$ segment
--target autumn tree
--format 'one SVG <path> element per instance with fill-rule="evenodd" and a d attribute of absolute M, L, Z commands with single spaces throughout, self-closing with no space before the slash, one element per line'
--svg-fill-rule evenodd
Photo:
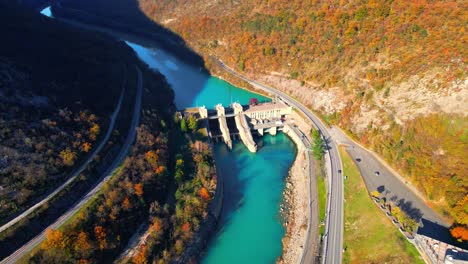
<path fill-rule="evenodd" d="M 165 171 L 165 167 L 161 165 L 159 166 L 155 169 L 155 173 L 159 175 L 160 174 L 164 172 Z"/>
<path fill-rule="evenodd" d="M 124 209 L 124 210 L 128 210 L 127 211 L 131 208 L 131 204 L 128 195 L 124 200 L 122 206 Z"/>
<path fill-rule="evenodd" d="M 147 262 L 147 248 L 145 244 L 142 244 L 138 249 L 137 253 L 133 256 L 132 261 L 135 264 L 146 264 Z"/>
<path fill-rule="evenodd" d="M 90 256 L 91 252 L 92 246 L 88 237 L 87 233 L 83 232 L 85 231 L 80 231 L 78 235 L 73 246 L 74 246 L 74 249 L 81 258 L 87 258 Z"/>
<path fill-rule="evenodd" d="M 82 148 L 83 152 L 88 153 L 91 148 L 92 144 L 91 146 L 91 143 L 87 142 L 85 142 L 82 144 Z"/>
<path fill-rule="evenodd" d="M 181 231 L 188 232 L 190 231 L 190 226 L 191 228 L 190 223 L 186 222 L 188 223 L 183 224 L 181 229 L 183 230 Z"/>
<path fill-rule="evenodd" d="M 381 195 L 380 194 L 377 190 L 375 190 L 371 192 L 371 196 L 377 198 Z"/>
<path fill-rule="evenodd" d="M 204 187 L 202 187 L 199 192 L 200 197 L 205 200 L 210 200 L 210 198 L 211 198 L 209 193 L 207 189 Z"/>
<path fill-rule="evenodd" d="M 106 238 L 107 236 L 105 231 L 103 227 L 98 225 L 97 224 L 94 228 L 94 234 L 98 242 L 99 248 L 101 251 L 105 249 L 107 247 L 107 243 Z"/>
<path fill-rule="evenodd" d="M 148 162 L 152 168 L 157 168 L 158 164 L 158 158 L 159 160 L 158 154 L 154 151 L 151 150 L 145 153 L 145 158 Z"/>
<path fill-rule="evenodd" d="M 96 123 L 92 125 L 89 131 L 90 139 L 94 141 L 94 139 L 95 141 L 100 132 L 100 128 L 98 124 L 97 125 Z"/>
<path fill-rule="evenodd" d="M 455 238 L 461 242 L 462 241 L 468 241 L 468 230 L 466 226 L 456 226 L 451 229 L 450 230 L 451 235 Z"/>
<path fill-rule="evenodd" d="M 64 249 L 67 245 L 68 244 L 62 231 L 58 230 L 51 229 L 47 229 L 46 232 L 46 238 L 41 247 L 45 250 L 52 249 Z"/>
<path fill-rule="evenodd" d="M 67 149 L 61 151 L 60 154 L 60 158 L 61 156 L 64 165 L 69 166 L 73 166 L 75 161 L 77 157 L 77 154 L 69 148 L 65 148 Z"/>
<path fill-rule="evenodd" d="M 141 198 L 143 194 L 143 185 L 140 183 L 134 185 L 135 193 L 137 196 Z"/>

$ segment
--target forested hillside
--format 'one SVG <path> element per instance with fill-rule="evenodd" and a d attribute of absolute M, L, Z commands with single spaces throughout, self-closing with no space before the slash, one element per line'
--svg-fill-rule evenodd
<path fill-rule="evenodd" d="M 83 158 L 91 152 L 108 127 L 110 114 L 115 109 L 122 86 L 126 65 L 137 61 L 136 57 L 126 45 L 107 38 L 67 27 L 34 12 L 24 12 L 17 7 L 7 5 L 5 1 L 0 1 L 0 17 L 2 41 L 0 48 L 0 222 L 5 223 L 11 216 L 36 202 L 36 198 L 45 194 L 63 182 L 74 168 L 82 162 Z"/>
<path fill-rule="evenodd" d="M 468 152 L 468 129 L 467 125 L 468 97 L 466 33 L 468 3 L 464 1 L 386 1 L 382 0 L 326 1 L 277 0 L 231 1 L 161 1 L 139 0 L 140 8 L 148 17 L 180 34 L 192 47 L 206 57 L 214 55 L 238 70 L 257 79 L 271 84 L 290 93 L 323 115 L 324 119 L 349 131 L 356 138 L 379 153 L 418 187 L 441 213 L 457 222 L 467 224 L 468 170 L 465 157 Z"/>

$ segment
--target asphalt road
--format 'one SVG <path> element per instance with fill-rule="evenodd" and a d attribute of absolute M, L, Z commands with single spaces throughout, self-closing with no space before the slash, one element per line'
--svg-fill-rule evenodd
<path fill-rule="evenodd" d="M 122 103 L 125 89 L 126 81 L 126 75 L 122 83 L 122 88 L 119 100 L 115 109 L 110 118 L 110 123 L 106 133 L 104 137 L 99 144 L 94 150 L 82 164 L 82 165 L 73 171 L 66 182 L 61 185 L 43 199 L 32 206 L 19 215 L 0 227 L 0 233 L 4 231 L 26 217 L 36 210 L 38 208 L 46 203 L 64 189 L 78 177 L 81 173 L 101 150 L 110 138 L 111 133 L 114 129 L 116 118 L 120 110 Z"/>
<path fill-rule="evenodd" d="M 47 229 L 56 229 L 66 222 L 68 220 L 86 204 L 102 187 L 111 177 L 116 168 L 122 163 L 126 155 L 136 136 L 136 128 L 139 123 L 142 97 L 142 75 L 141 70 L 137 67 L 135 67 L 138 75 L 138 84 L 131 124 L 130 127 L 129 132 L 121 149 L 119 154 L 111 165 L 99 180 L 95 187 L 88 192 L 84 197 L 65 213 L 61 216 L 52 224 L 42 231 L 41 233 L 17 250 L 11 255 L 1 261 L 0 264 L 12 264 L 16 262 L 38 245 L 45 239 L 45 233 Z"/>
<path fill-rule="evenodd" d="M 347 146 L 346 149 L 358 167 L 363 177 L 368 190 L 370 191 L 377 190 L 381 193 L 381 197 L 386 197 L 387 200 L 391 200 L 400 205 L 401 208 L 412 217 L 418 220 L 422 218 L 434 223 L 447 227 L 450 225 L 438 215 L 434 210 L 427 206 L 423 199 L 419 195 L 412 191 L 414 188 L 389 167 L 384 165 L 384 162 L 379 161 L 374 155 L 352 140 L 339 129 L 333 126 L 332 133 L 335 140 Z M 377 171 L 380 175 L 375 175 Z"/>
<path fill-rule="evenodd" d="M 319 229 L 319 213 L 317 191 L 317 176 L 314 170 L 314 162 L 312 157 L 310 151 L 305 151 L 308 167 L 307 175 L 309 180 L 309 194 L 310 192 L 309 201 L 309 223 L 307 229 L 306 239 L 305 244 L 305 249 L 302 254 L 300 263 L 303 264 L 310 263 L 314 263 L 316 259 L 320 242 L 318 233 Z M 302 139 L 302 143 L 306 149 L 310 149 L 311 144 L 307 136 L 301 131 L 297 127 L 291 126 L 293 131 Z"/>
<path fill-rule="evenodd" d="M 324 239 L 324 244 L 323 263 L 341 263 L 342 257 L 343 233 L 343 178 L 339 171 L 342 171 L 339 153 L 335 143 L 331 139 L 330 133 L 325 125 L 307 108 L 293 98 L 282 92 L 273 88 L 249 79 L 237 73 L 227 66 L 222 62 L 218 60 L 218 64 L 228 72 L 269 93 L 279 96 L 286 102 L 300 110 L 315 126 L 321 133 L 327 144 L 328 150 L 325 156 L 328 169 L 327 170 L 329 192 L 327 201 L 328 205 L 327 212 L 327 216 Z M 308 237 L 306 243 L 307 246 L 306 251 L 314 251 L 314 244 L 316 237 Z M 313 254 L 304 254 L 304 259 L 300 262 L 305 263 L 314 263 L 315 261 Z"/>

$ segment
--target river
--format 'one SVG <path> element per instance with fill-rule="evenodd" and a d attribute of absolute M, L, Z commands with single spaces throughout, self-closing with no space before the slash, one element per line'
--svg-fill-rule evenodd
<path fill-rule="evenodd" d="M 281 241 L 285 232 L 279 212 L 280 205 L 285 184 L 285 179 L 296 155 L 296 148 L 292 141 L 285 135 L 281 133 L 276 136 L 267 135 L 256 140 L 259 147 L 258 153 L 250 153 L 241 141 L 233 141 L 233 151 L 229 151 L 225 145 L 220 143 L 214 146 L 214 152 L 218 175 L 224 178 L 224 194 L 223 207 L 217 233 L 211 240 L 202 261 L 206 264 L 217 263 L 274 263 L 282 252 L 282 245 Z M 206 74 L 201 69 L 185 63 L 169 53 L 159 48 L 147 48 L 127 41 L 130 47 L 134 49 L 138 56 L 152 68 L 160 72 L 164 75 L 175 92 L 175 99 L 178 109 L 204 105 L 208 108 L 213 108 L 216 104 L 221 103 L 226 106 L 233 102 L 247 104 L 252 96 L 262 101 L 269 101 L 266 97 L 236 87 L 218 78 Z M 49 7 L 40 12 L 53 18 Z"/>
<path fill-rule="evenodd" d="M 209 244 L 203 263 L 210 264 L 225 263 L 274 263 L 282 252 L 282 245 L 281 241 L 285 232 L 279 212 L 286 177 L 295 157 L 295 145 L 288 137 L 281 133 L 276 136 L 265 136 L 256 140 L 259 147 L 258 153 L 250 153 L 241 141 L 235 141 L 231 152 L 224 144 L 215 144 L 214 151 L 218 173 L 224 180 L 224 195 L 223 208 L 219 225 L 219 231 Z M 158 70 L 165 76 L 175 92 L 176 105 L 180 109 L 187 107 L 204 105 L 212 109 L 216 103 L 221 103 L 225 106 L 234 101 L 243 104 L 247 104 L 250 98 L 255 97 L 262 101 L 269 100 L 264 97 L 236 87 L 220 79 L 203 73 L 195 67 L 184 63 L 168 53 L 160 49 L 149 49 L 133 43 L 127 42 L 137 53 L 150 67 Z"/>

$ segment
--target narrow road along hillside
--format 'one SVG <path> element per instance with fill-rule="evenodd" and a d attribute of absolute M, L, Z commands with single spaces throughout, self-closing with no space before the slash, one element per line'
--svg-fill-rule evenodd
<path fill-rule="evenodd" d="M 26 217 L 50 200 L 63 190 L 79 176 L 81 172 L 82 172 L 101 150 L 105 145 L 109 139 L 114 128 L 117 117 L 121 107 L 125 90 L 126 82 L 126 73 L 122 82 L 122 87 L 120 96 L 116 107 L 113 113 L 111 114 L 109 126 L 106 133 L 104 137 L 99 144 L 83 163 L 78 168 L 73 171 L 66 181 L 43 199 L 32 206 L 19 215 L 0 227 L 0 233 L 4 231 Z"/>
<path fill-rule="evenodd" d="M 111 165 L 101 177 L 96 185 L 71 208 L 53 223 L 45 229 L 39 234 L 8 257 L 1 261 L 0 264 L 12 264 L 16 262 L 38 245 L 45 239 L 45 233 L 48 228 L 56 229 L 66 222 L 88 202 L 102 187 L 111 177 L 115 169 L 122 163 L 136 136 L 136 128 L 139 123 L 140 118 L 143 84 L 141 71 L 136 65 L 135 68 L 138 74 L 137 93 L 135 99 L 134 109 L 131 123 L 128 135 L 127 136 L 119 154 Z"/>

